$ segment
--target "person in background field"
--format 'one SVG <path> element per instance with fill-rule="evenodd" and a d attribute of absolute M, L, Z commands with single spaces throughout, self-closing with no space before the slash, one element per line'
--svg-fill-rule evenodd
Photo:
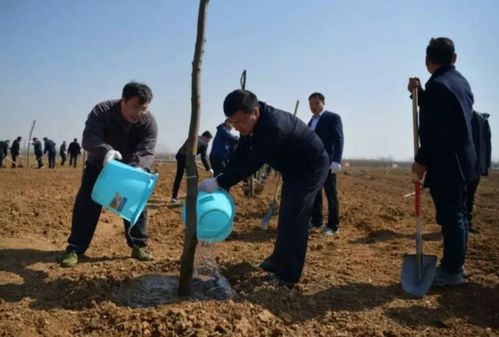
<path fill-rule="evenodd" d="M 419 78 L 409 78 L 408 90 L 412 93 L 414 88 L 419 91 L 420 115 L 419 137 L 420 145 L 412 165 L 413 179 L 417 182 L 425 176 L 424 186 L 429 187 L 436 210 L 436 219 L 442 230 L 443 240 L 443 256 L 435 272 L 433 283 L 435 287 L 459 285 L 465 283 L 463 266 L 465 261 L 468 237 L 468 220 L 466 216 L 466 185 L 480 176 L 479 167 L 473 143 L 471 123 L 474 99 L 469 83 L 456 69 L 454 65 L 457 58 L 453 41 L 447 38 L 431 38 L 426 51 L 426 68 L 431 75 L 423 91 Z"/>
<path fill-rule="evenodd" d="M 63 141 L 61 145 L 59 150 L 59 154 L 61 158 L 61 166 L 64 166 L 65 162 L 67 158 L 66 145 L 66 141 Z"/>
<path fill-rule="evenodd" d="M 491 164 L 491 131 L 488 119 L 490 115 L 485 113 L 481 114 L 473 110 L 473 117 L 471 123 L 472 125 L 473 141 L 480 168 L 480 174 L 483 176 L 488 176 L 488 170 Z M 469 225 L 469 232 L 472 233 L 479 234 L 479 232 L 476 228 L 473 222 L 473 210 L 476 190 L 477 190 L 480 180 L 480 175 L 478 178 L 468 183 L 466 190 L 466 212 Z"/>
<path fill-rule="evenodd" d="M 43 160 L 42 161 L 43 155 L 42 145 L 41 142 L 35 137 L 32 138 L 33 142 L 32 144 L 34 148 L 34 152 L 37 162 L 38 167 L 36 168 L 40 169 L 44 167 Z"/>
<path fill-rule="evenodd" d="M 5 168 L 4 164 L 3 163 L 4 158 L 5 158 L 8 156 L 9 146 L 10 141 L 8 140 L 4 140 L 6 141 L 0 141 L 0 168 Z"/>
<path fill-rule="evenodd" d="M 77 138 L 74 138 L 74 141 L 69 145 L 68 150 L 70 156 L 69 165 L 70 166 L 72 165 L 75 169 L 77 165 L 78 154 L 79 156 L 81 153 L 81 147 L 77 140 Z"/>
<path fill-rule="evenodd" d="M 22 139 L 21 135 L 14 140 L 14 141 L 10 149 L 10 151 L 12 162 L 11 166 L 12 168 L 16 168 L 18 164 L 17 161 L 17 160 L 20 155 L 20 143 Z"/>
<path fill-rule="evenodd" d="M 71 267 L 77 264 L 80 258 L 87 250 L 91 242 L 102 210 L 102 206 L 94 202 L 91 197 L 93 187 L 104 165 L 115 159 L 135 167 L 150 171 L 154 156 L 154 151 L 157 139 L 157 125 L 154 117 L 148 109 L 153 96 L 150 88 L 145 84 L 130 82 L 124 86 L 121 99 L 107 101 L 97 104 L 88 116 L 83 133 L 82 146 L 88 153 L 88 158 L 85 163 L 81 186 L 76 197 L 73 212 L 71 231 L 66 249 L 61 262 L 62 267 Z M 149 261 L 154 259 L 147 249 L 147 212 L 145 208 L 133 227 L 128 221 L 124 221 L 125 234 L 127 243 L 132 250 L 131 257 L 141 261 Z"/>
<path fill-rule="evenodd" d="M 237 146 L 240 137 L 231 134 L 232 126 L 227 118 L 225 122 L 217 126 L 217 131 L 215 136 L 213 142 L 209 158 L 215 176 L 221 173 L 226 166 L 229 160 L 229 157 L 234 150 Z"/>
<path fill-rule="evenodd" d="M 279 286 L 293 287 L 300 280 L 305 261 L 308 239 L 308 227 L 312 205 L 317 194 L 323 185 L 329 171 L 329 160 L 321 140 L 306 124 L 291 114 L 258 101 L 256 95 L 249 91 L 239 89 L 228 94 L 224 102 L 224 112 L 231 124 L 240 132 L 241 137 L 237 148 L 223 172 L 216 177 L 204 180 L 199 187 L 201 191 L 212 192 L 218 188 L 227 189 L 253 174 L 266 162 L 281 173 L 283 182 L 277 229 L 277 237 L 273 253 L 260 264 L 261 269 L 271 273 L 271 281 Z"/>
<path fill-rule="evenodd" d="M 184 172 L 185 172 L 187 148 L 188 140 L 186 140 L 182 146 L 178 151 L 176 155 L 177 169 L 172 192 L 172 203 L 177 203 L 178 193 Z M 205 131 L 202 135 L 198 137 L 197 152 L 200 155 L 205 169 L 213 174 L 213 171 L 207 158 L 207 150 L 209 143 L 213 137 L 209 131 Z"/>
<path fill-rule="evenodd" d="M 327 236 L 338 234 L 340 229 L 339 204 L 337 194 L 337 174 L 341 169 L 341 163 L 343 148 L 343 130 L 341 117 L 338 114 L 325 110 L 325 97 L 320 93 L 316 92 L 309 95 L 309 105 L 313 116 L 308 125 L 319 137 L 322 141 L 329 158 L 330 168 L 329 172 L 323 187 L 325 191 L 329 212 L 327 224 L 323 229 L 324 234 Z M 319 191 L 315 199 L 312 212 L 310 227 L 321 227 L 323 223 L 322 198 L 322 191 Z"/>
<path fill-rule="evenodd" d="M 56 149 L 56 143 L 46 137 L 43 138 L 44 142 L 44 153 L 48 153 L 48 158 L 49 168 L 51 169 L 55 169 L 56 159 L 57 150 Z"/>

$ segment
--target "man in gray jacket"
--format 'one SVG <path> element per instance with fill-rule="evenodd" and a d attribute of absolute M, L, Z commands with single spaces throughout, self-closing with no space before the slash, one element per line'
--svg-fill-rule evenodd
<path fill-rule="evenodd" d="M 125 163 L 149 171 L 152 164 L 157 137 L 157 125 L 153 115 L 147 110 L 153 96 L 149 87 L 144 84 L 131 82 L 124 86 L 121 99 L 102 102 L 95 106 L 88 116 L 83 134 L 82 144 L 88 155 L 82 179 L 82 184 L 76 198 L 73 211 L 71 233 L 68 239 L 68 245 L 61 263 L 62 267 L 71 267 L 77 264 L 79 257 L 84 254 L 91 242 L 101 211 L 102 207 L 91 199 L 91 193 L 98 176 L 104 165 L 114 159 L 120 160 Z M 145 209 L 131 230 L 129 221 L 124 221 L 127 244 L 132 248 L 132 257 L 142 261 L 146 261 L 154 259 L 147 249 L 147 217 Z"/>

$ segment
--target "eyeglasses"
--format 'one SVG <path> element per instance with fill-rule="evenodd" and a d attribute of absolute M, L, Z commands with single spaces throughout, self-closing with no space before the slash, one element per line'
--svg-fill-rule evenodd
<path fill-rule="evenodd" d="M 232 125 L 233 127 L 242 126 L 240 125 L 245 125 L 253 113 L 254 112 L 252 112 L 248 114 L 243 118 L 239 120 L 236 120 L 229 117 L 229 121 Z"/>
<path fill-rule="evenodd" d="M 140 106 L 136 108 L 132 108 L 131 111 L 134 115 L 143 115 L 147 113 L 148 112 L 147 108 L 149 107 L 147 106 Z"/>

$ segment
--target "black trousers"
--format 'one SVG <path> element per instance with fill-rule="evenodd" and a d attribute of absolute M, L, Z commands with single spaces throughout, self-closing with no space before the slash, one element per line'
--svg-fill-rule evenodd
<path fill-rule="evenodd" d="M 172 199 L 177 199 L 178 193 L 183 176 L 185 171 L 186 163 L 186 157 L 184 156 L 178 155 L 176 156 L 177 164 L 177 169 L 173 187 L 172 194 Z"/>
<path fill-rule="evenodd" d="M 67 158 L 67 155 L 63 153 L 60 154 L 61 158 L 61 166 L 64 166 L 65 163 Z"/>
<path fill-rule="evenodd" d="M 74 168 L 76 168 L 77 163 L 77 159 L 78 155 L 76 154 L 70 154 L 69 166 L 73 165 Z"/>
<path fill-rule="evenodd" d="M 210 155 L 210 158 L 209 156 L 211 166 L 214 172 L 214 175 L 215 177 L 222 173 L 227 165 L 227 161 L 225 160 L 223 160 L 218 157 Z"/>
<path fill-rule="evenodd" d="M 12 164 L 11 166 L 12 168 L 16 168 L 17 166 L 17 161 L 18 155 L 16 154 L 11 153 Z"/>
<path fill-rule="evenodd" d="M 43 154 L 35 154 L 38 166 L 38 168 L 40 168 L 44 166 L 43 161 Z"/>
<path fill-rule="evenodd" d="M 439 181 L 430 185 L 430 191 L 436 210 L 436 217 L 437 223 L 441 226 L 444 246 L 443 251 L 443 256 L 441 260 L 441 265 L 443 269 L 450 273 L 455 274 L 459 273 L 464 264 L 467 246 L 469 227 L 468 221 L 466 215 L 466 183 L 447 182 Z"/>
<path fill-rule="evenodd" d="M 339 216 L 339 203 L 337 193 L 336 174 L 332 174 L 330 170 L 328 170 L 328 174 L 325 182 L 323 186 L 325 192 L 329 211 L 328 220 L 326 226 L 334 230 L 340 229 L 339 228 L 340 221 Z M 319 227 L 323 224 L 322 194 L 322 188 L 317 195 L 314 202 L 311 219 L 311 225 Z"/>
<path fill-rule="evenodd" d="M 475 196 L 480 180 L 481 179 L 477 179 L 467 184 L 466 189 L 466 214 L 468 222 L 469 227 L 473 229 L 473 211 Z"/>
<path fill-rule="evenodd" d="M 272 255 L 270 256 L 270 260 L 280 267 L 275 274 L 281 279 L 287 282 L 298 282 L 301 276 L 303 270 L 308 242 L 308 225 L 310 218 L 312 205 L 317 194 L 323 185 L 327 175 L 328 169 L 328 159 L 325 154 L 317 161 L 318 167 L 299 179 L 288 180 L 284 177 L 283 182 L 277 230 L 277 237 Z"/>
<path fill-rule="evenodd" d="M 102 169 L 92 165 L 87 162 L 83 173 L 81 186 L 76 197 L 73 212 L 71 230 L 66 251 L 76 251 L 81 255 L 85 253 L 89 246 L 93 237 L 102 209 L 101 205 L 94 202 L 91 198 L 91 192 L 101 170 Z M 136 246 L 142 247 L 147 245 L 147 213 L 145 209 L 134 226 L 132 227 L 129 235 L 130 222 L 124 220 L 124 227 L 127 244 L 131 247 Z"/>
<path fill-rule="evenodd" d="M 3 163 L 4 157 L 3 153 L 1 154 L 0 155 L 0 168 L 3 168 L 4 167 Z"/>
<path fill-rule="evenodd" d="M 56 162 L 56 154 L 54 153 L 55 154 L 48 153 L 48 158 L 49 168 L 55 168 Z"/>

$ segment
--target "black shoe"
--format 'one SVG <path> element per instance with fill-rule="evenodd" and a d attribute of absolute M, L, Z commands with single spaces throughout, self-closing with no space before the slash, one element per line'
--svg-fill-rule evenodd
<path fill-rule="evenodd" d="M 285 287 L 291 289 L 295 287 L 296 283 L 296 282 L 285 281 L 278 276 L 274 274 L 273 275 L 273 282 L 275 286 L 280 287 Z"/>
<path fill-rule="evenodd" d="M 308 225 L 308 227 L 309 229 L 314 228 L 318 228 L 322 227 L 323 224 L 321 223 L 318 224 L 311 221 L 310 221 Z"/>
<path fill-rule="evenodd" d="M 273 273 L 277 272 L 279 269 L 279 265 L 271 260 L 270 258 L 267 258 L 258 266 L 262 269 L 268 272 Z"/>

